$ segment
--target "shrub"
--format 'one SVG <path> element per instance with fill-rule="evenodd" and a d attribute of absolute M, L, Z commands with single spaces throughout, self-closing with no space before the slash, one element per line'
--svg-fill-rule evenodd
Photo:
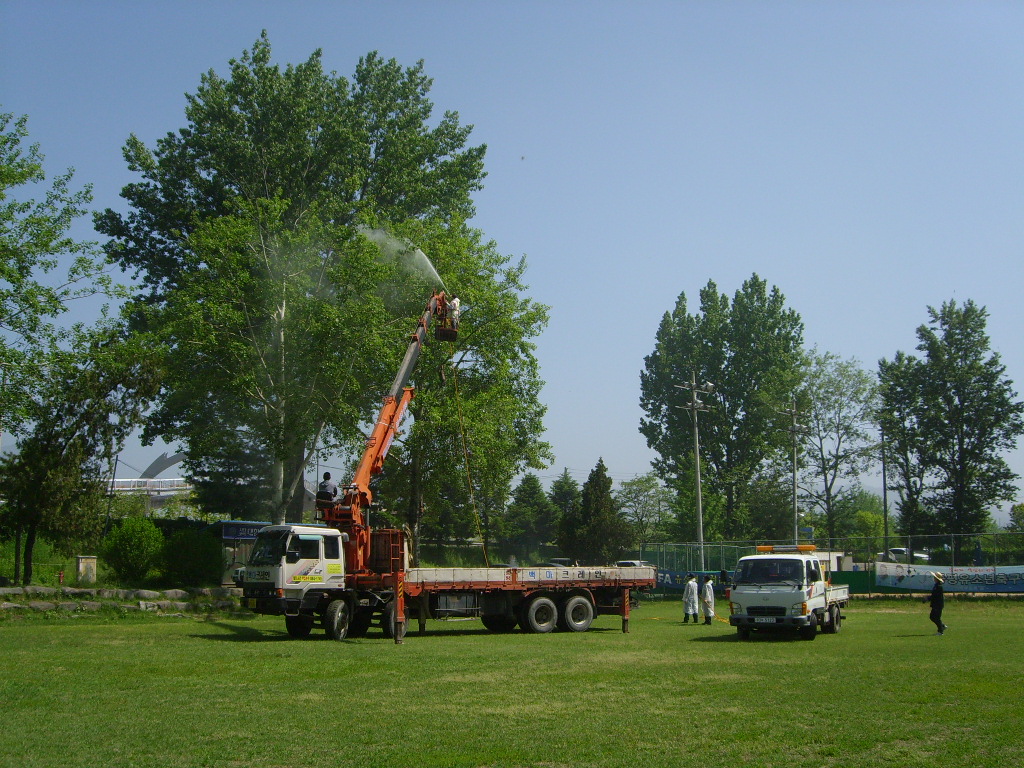
<path fill-rule="evenodd" d="M 144 579 L 151 569 L 158 565 L 164 548 L 164 539 L 159 530 L 149 518 L 141 517 L 128 517 L 121 521 L 104 540 L 102 554 L 104 561 L 123 582 L 136 582 Z"/>
<path fill-rule="evenodd" d="M 169 582 L 179 586 L 219 585 L 223 569 L 223 555 L 220 542 L 212 534 L 193 528 L 178 530 L 168 539 L 164 552 L 164 572 Z"/>

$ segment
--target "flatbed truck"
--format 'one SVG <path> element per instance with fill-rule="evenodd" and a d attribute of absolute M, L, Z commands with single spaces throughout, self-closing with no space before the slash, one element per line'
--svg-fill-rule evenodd
<path fill-rule="evenodd" d="M 410 618 L 418 619 L 421 632 L 428 618 L 479 617 L 487 629 L 494 632 L 523 631 L 542 634 L 558 628 L 576 632 L 587 631 L 596 615 L 616 613 L 622 617 L 622 631 L 628 631 L 630 607 L 636 592 L 655 587 L 656 576 L 654 567 L 600 567 L 552 566 L 532 568 L 409 568 L 405 532 L 397 528 L 371 529 L 367 515 L 373 502 L 371 479 L 382 471 L 386 455 L 415 390 L 408 384 L 432 322 L 437 340 L 454 343 L 458 336 L 457 319 L 444 292 L 433 293 L 408 344 L 402 364 L 379 413 L 351 482 L 341 488 L 338 496 L 317 494 L 315 525 L 271 525 L 260 530 L 246 566 L 235 570 L 234 581 L 243 591 L 243 605 L 257 613 L 283 616 L 288 633 L 295 638 L 307 637 L 317 624 L 334 640 L 363 636 L 373 624 L 400 644 Z"/>

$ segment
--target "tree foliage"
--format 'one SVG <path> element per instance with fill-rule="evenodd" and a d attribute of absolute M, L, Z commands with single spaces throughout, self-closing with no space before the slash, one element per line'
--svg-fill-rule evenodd
<path fill-rule="evenodd" d="M 482 186 L 484 146 L 467 146 L 470 131 L 452 111 L 435 120 L 422 62 L 406 68 L 373 52 L 360 60 L 351 79 L 323 72 L 319 50 L 301 64 L 282 69 L 273 63 L 266 34 L 231 63 L 227 78 L 208 71 L 186 105 L 186 127 L 159 140 L 152 150 L 132 135 L 124 148 L 129 167 L 143 178 L 122 190 L 131 210 L 125 215 L 109 210 L 97 218 L 97 229 L 111 237 L 106 251 L 136 276 L 142 288 L 132 309 L 136 327 L 152 329 L 166 353 L 166 386 L 147 434 L 187 445 L 187 470 L 211 487 L 229 488 L 231 472 L 239 471 L 238 484 L 268 489 L 275 520 L 299 511 L 302 474 L 314 452 L 354 449 L 398 366 L 409 330 L 438 279 L 405 271 L 362 234 L 378 226 L 428 251 L 441 273 L 455 277 L 482 322 L 490 298 L 515 293 L 519 274 L 464 225 L 473 210 L 470 194 Z M 528 321 L 504 348 L 506 366 L 509 351 L 520 345 L 528 368 L 533 356 L 525 341 L 538 327 Z M 525 298 L 509 305 L 498 304 L 491 319 L 538 311 Z M 406 453 L 425 473 L 440 457 L 411 445 Z M 431 407 L 424 399 L 413 412 L 428 422 Z M 483 368 L 492 378 L 481 390 L 495 390 L 497 366 Z"/>
<path fill-rule="evenodd" d="M 679 494 L 694 484 L 692 415 L 682 407 L 689 403 L 690 394 L 676 386 L 692 380 L 714 384 L 714 393 L 706 400 L 709 410 L 699 415 L 701 457 L 708 467 L 702 474 L 707 496 L 720 495 L 721 505 L 709 504 L 704 523 L 708 535 L 731 539 L 763 536 L 762 519 L 747 503 L 752 488 L 777 474 L 770 466 L 786 455 L 787 439 L 778 411 L 792 398 L 801 378 L 802 323 L 795 311 L 786 308 L 783 295 L 755 274 L 729 300 L 711 280 L 700 292 L 700 312 L 690 315 L 685 294 L 680 295 L 673 310 L 665 314 L 657 331 L 654 351 L 645 358 L 645 367 L 641 374 L 641 406 L 646 414 L 639 427 L 649 446 L 659 454 L 654 470 Z M 696 513 L 685 510 L 691 519 Z"/>
<path fill-rule="evenodd" d="M 79 242 L 68 234 L 74 220 L 84 215 L 92 198 L 90 186 L 74 192 L 71 188 L 73 170 L 56 177 L 48 188 L 42 189 L 43 199 L 33 199 L 31 194 L 45 184 L 44 159 L 37 144 L 23 145 L 28 136 L 27 117 L 0 112 L 0 371 L 0 428 L 19 434 L 30 421 L 29 412 L 34 393 L 46 378 L 50 357 L 59 352 L 64 334 L 56 322 L 68 309 L 70 302 L 101 294 L 114 296 L 117 292 L 93 243 Z"/>
<path fill-rule="evenodd" d="M 928 307 L 929 322 L 917 328 L 919 359 L 905 356 L 892 363 L 881 361 L 883 423 L 905 451 L 914 469 L 906 485 L 896 482 L 902 498 L 914 494 L 932 514 L 930 530 L 919 529 L 920 516 L 905 521 L 901 506 L 900 531 L 907 534 L 934 533 L 966 534 L 986 530 L 990 508 L 1000 502 L 1014 500 L 1016 477 L 1002 456 L 1015 447 L 1019 436 L 1024 433 L 1024 407 L 1008 379 L 998 353 L 992 352 L 986 329 L 988 311 L 969 300 L 962 305 L 950 300 L 937 309 Z M 898 455 L 896 481 L 903 479 Z"/>

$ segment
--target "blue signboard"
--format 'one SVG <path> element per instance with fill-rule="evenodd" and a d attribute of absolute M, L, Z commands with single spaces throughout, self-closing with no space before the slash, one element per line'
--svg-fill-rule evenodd
<path fill-rule="evenodd" d="M 222 523 L 222 540 L 254 540 L 261 529 L 271 523 L 256 521 L 226 521 Z"/>

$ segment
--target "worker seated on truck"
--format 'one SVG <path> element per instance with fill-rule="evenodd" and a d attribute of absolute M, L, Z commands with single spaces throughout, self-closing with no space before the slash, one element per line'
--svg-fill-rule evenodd
<path fill-rule="evenodd" d="M 324 502 L 333 503 L 337 495 L 338 489 L 336 484 L 332 481 L 330 472 L 324 472 L 323 479 L 319 484 L 316 496 L 317 502 Z"/>

